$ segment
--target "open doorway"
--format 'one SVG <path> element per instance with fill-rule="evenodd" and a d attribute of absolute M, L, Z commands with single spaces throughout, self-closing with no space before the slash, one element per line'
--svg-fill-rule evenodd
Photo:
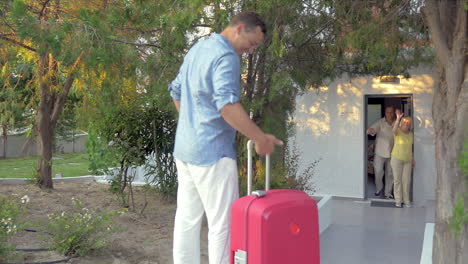
<path fill-rule="evenodd" d="M 364 199 L 384 199 L 383 190 L 379 195 L 375 195 L 377 190 L 375 182 L 375 178 L 373 162 L 375 155 L 374 150 L 376 141 L 376 136 L 368 135 L 366 134 L 366 130 L 373 124 L 380 119 L 385 117 L 385 108 L 392 105 L 396 109 L 401 109 L 405 116 L 413 116 L 412 94 L 393 94 L 391 95 L 365 95 L 364 102 L 365 107 L 364 138 L 365 136 L 364 145 L 364 193 Z M 411 182 L 410 193 L 410 199 L 412 199 L 413 193 L 413 185 Z M 384 186 L 388 183 L 384 182 L 386 178 L 384 174 L 383 181 Z"/>

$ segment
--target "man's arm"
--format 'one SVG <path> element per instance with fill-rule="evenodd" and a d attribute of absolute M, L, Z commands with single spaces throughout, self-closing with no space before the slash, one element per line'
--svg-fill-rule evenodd
<path fill-rule="evenodd" d="M 172 98 L 177 111 L 180 112 L 180 108 L 181 90 L 181 85 L 182 71 L 183 66 L 184 68 L 184 63 L 181 67 L 181 69 L 174 80 L 169 84 L 168 89 Z"/>
<path fill-rule="evenodd" d="M 376 136 L 374 135 L 377 134 L 380 130 L 380 119 L 378 120 L 371 125 L 370 128 L 367 129 L 366 132 L 368 135 Z"/>
<path fill-rule="evenodd" d="M 375 129 L 371 127 L 372 128 L 368 128 L 366 132 L 369 136 L 370 135 L 374 136 L 376 133 Z"/>
<path fill-rule="evenodd" d="M 180 100 L 173 99 L 174 104 L 178 112 L 180 112 Z"/>
<path fill-rule="evenodd" d="M 261 155 L 269 154 L 273 152 L 274 148 L 274 145 L 282 146 L 283 142 L 272 135 L 264 133 L 249 117 L 240 103 L 237 103 L 231 104 L 227 104 L 220 110 L 221 114 L 227 123 L 229 124 L 235 129 L 250 139 L 255 143 L 256 152 Z"/>

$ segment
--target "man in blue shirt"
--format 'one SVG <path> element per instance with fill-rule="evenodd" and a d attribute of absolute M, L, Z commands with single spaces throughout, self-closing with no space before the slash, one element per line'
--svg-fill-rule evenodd
<path fill-rule="evenodd" d="M 253 141 L 257 153 L 261 155 L 272 153 L 275 145 L 283 145 L 283 142 L 272 135 L 266 134 L 252 122 L 240 103 L 240 57 L 245 53 L 252 54 L 255 48 L 261 44 L 266 33 L 266 27 L 259 15 L 253 12 L 242 12 L 235 16 L 221 34 L 212 34 L 208 39 L 201 41 L 192 47 L 187 54 L 176 78 L 168 87 L 179 114 L 174 153 L 178 172 L 178 181 L 177 210 L 175 219 L 173 252 L 174 264 L 200 264 L 200 231 L 203 214 L 206 213 L 208 223 L 209 259 L 211 264 L 229 264 L 229 237 L 231 204 L 238 198 L 238 176 L 234 143 L 236 130 Z"/>

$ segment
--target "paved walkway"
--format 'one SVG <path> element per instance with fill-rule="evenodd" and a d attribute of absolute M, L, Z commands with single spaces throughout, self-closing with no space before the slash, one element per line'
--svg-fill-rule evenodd
<path fill-rule="evenodd" d="M 434 203 L 429 203 L 424 206 L 418 206 L 411 208 L 371 207 L 369 201 L 363 201 L 347 200 L 334 198 L 331 202 L 332 209 L 331 224 L 321 235 L 321 264 L 413 264 L 419 264 L 420 260 L 426 222 L 434 222 Z"/>
<path fill-rule="evenodd" d="M 331 224 L 321 235 L 321 264 L 419 264 L 421 256 L 425 227 L 426 222 L 434 222 L 434 204 L 417 205 L 412 208 L 374 207 L 369 200 L 365 201 L 348 199 L 333 198 L 331 202 Z M 21 180 L 15 179 L 0 179 L 0 184 L 19 184 Z M 203 263 L 207 262 L 207 250 L 206 243 L 202 243 L 202 255 Z M 68 179 L 66 180 L 93 181 L 93 177 L 79 177 L 79 179 Z M 206 231 L 202 233 L 206 236 Z M 56 179 L 59 181 L 64 179 Z"/>

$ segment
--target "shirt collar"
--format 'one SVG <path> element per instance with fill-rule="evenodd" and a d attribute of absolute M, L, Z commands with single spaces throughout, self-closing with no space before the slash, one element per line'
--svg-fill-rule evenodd
<path fill-rule="evenodd" d="M 222 35 L 218 33 L 212 33 L 212 35 L 210 37 L 217 41 L 219 41 L 223 43 L 229 48 L 233 51 L 235 52 L 234 48 L 231 43 L 227 40 L 227 38 Z"/>

